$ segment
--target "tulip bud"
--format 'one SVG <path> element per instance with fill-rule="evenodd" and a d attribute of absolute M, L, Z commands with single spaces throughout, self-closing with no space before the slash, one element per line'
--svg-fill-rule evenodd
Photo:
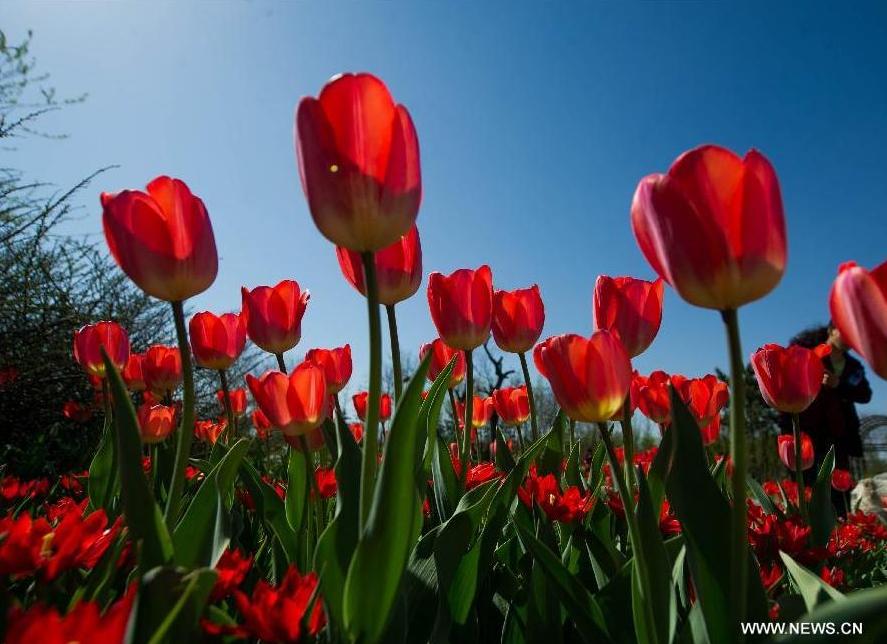
<path fill-rule="evenodd" d="M 191 319 L 189 325 L 189 333 L 192 352 L 198 365 L 205 368 L 216 370 L 224 370 L 231 367 L 244 349 L 246 340 L 246 321 L 245 317 L 236 313 L 228 313 L 218 316 L 210 312 L 205 311 L 195 314 Z"/>
<path fill-rule="evenodd" d="M 832 287 L 829 300 L 830 310 L 834 325 L 840 331 L 842 340 L 861 355 L 881 378 L 887 379 L 887 261 L 868 272 L 854 262 L 847 262 L 839 267 L 839 274 Z"/>
<path fill-rule="evenodd" d="M 517 426 L 527 421 L 530 417 L 529 400 L 526 386 L 518 386 L 498 389 L 492 393 L 491 398 L 493 406 L 502 423 L 507 426 Z"/>
<path fill-rule="evenodd" d="M 447 276 L 435 272 L 430 275 L 427 294 L 432 319 L 440 337 L 449 347 L 461 350 L 471 350 L 480 346 L 489 338 L 492 319 L 492 275 L 489 266 L 485 265 L 476 270 L 460 269 Z"/>
<path fill-rule="evenodd" d="M 368 404 L 368 397 L 369 395 L 367 391 L 363 391 L 356 394 L 352 397 L 352 401 L 358 416 L 361 420 L 365 420 Z M 392 409 L 391 399 L 390 395 L 382 392 L 380 400 L 379 420 L 383 422 L 390 418 Z"/>
<path fill-rule="evenodd" d="M 242 287 L 243 313 L 247 321 L 247 332 L 251 340 L 265 351 L 276 354 L 281 354 L 297 345 L 301 337 L 301 322 L 311 294 L 307 291 L 300 292 L 299 284 L 292 280 L 283 280 L 274 287 L 262 286 L 249 290 Z"/>
<path fill-rule="evenodd" d="M 751 355 L 751 363 L 763 398 L 772 407 L 785 413 L 801 413 L 815 400 L 822 386 L 824 371 L 822 358 L 830 353 L 829 345 L 821 345 L 813 350 L 795 345 L 785 348 L 775 344 L 767 344 Z"/>
<path fill-rule="evenodd" d="M 422 259 L 421 246 L 417 227 L 413 225 L 411 229 L 397 241 L 374 254 L 379 302 L 384 305 L 394 305 L 411 297 L 417 292 L 422 280 Z M 362 259 L 360 253 L 337 246 L 336 251 L 341 271 L 346 280 L 360 293 L 366 297 L 366 289 Z"/>
<path fill-rule="evenodd" d="M 796 467 L 795 448 L 795 440 L 793 435 L 787 434 L 778 436 L 778 455 L 783 464 L 791 471 L 795 471 Z M 802 470 L 807 470 L 813 467 L 814 463 L 814 450 L 812 442 L 808 434 L 801 431 L 801 450 Z"/>
<path fill-rule="evenodd" d="M 501 350 L 512 353 L 523 353 L 532 349 L 542 332 L 545 318 L 544 307 L 537 284 L 529 288 L 510 291 L 496 290 L 493 297 L 492 331 L 496 344 Z"/>
<path fill-rule="evenodd" d="M 326 391 L 326 384 L 323 370 L 309 362 L 303 362 L 288 375 L 278 371 L 269 371 L 258 379 L 250 374 L 246 376 L 248 386 L 260 409 L 272 424 L 288 436 L 297 436 L 306 434 L 320 425 L 326 417 L 328 397 Z"/>
<path fill-rule="evenodd" d="M 103 347 L 109 358 L 118 370 L 123 368 L 126 364 L 130 353 L 130 346 L 128 337 L 124 329 L 118 324 L 114 322 L 103 321 L 94 324 L 86 325 L 75 332 L 73 348 L 74 358 L 89 375 L 98 378 L 105 378 L 105 366 L 101 351 Z"/>
<path fill-rule="evenodd" d="M 175 429 L 175 421 L 176 411 L 174 406 L 152 405 L 146 402 L 139 407 L 137 415 L 142 442 L 148 444 L 160 443 Z"/>
<path fill-rule="evenodd" d="M 657 334 L 661 323 L 664 289 L 662 279 L 657 279 L 654 283 L 630 277 L 611 277 L 602 275 L 597 278 L 593 296 L 593 304 L 595 328 L 611 331 L 619 338 L 631 358 L 638 356 L 650 346 Z"/>
<path fill-rule="evenodd" d="M 161 396 L 176 389 L 181 382 L 183 377 L 181 355 L 177 346 L 153 345 L 145 352 L 142 368 L 146 386 L 153 392 Z"/>
<path fill-rule="evenodd" d="M 143 370 L 144 354 L 132 353 L 126 363 L 121 374 L 128 389 L 132 392 L 144 391 L 146 387 L 143 374 Z"/>
<path fill-rule="evenodd" d="M 432 354 L 427 375 L 428 380 L 434 382 L 440 374 L 446 367 L 455 354 L 456 361 L 450 375 L 448 387 L 452 388 L 459 384 L 465 378 L 466 370 L 466 363 L 464 353 L 453 349 L 448 346 L 440 339 L 436 339 L 431 342 L 422 345 L 419 352 L 419 361 L 423 360 L 428 353 Z"/>
<path fill-rule="evenodd" d="M 324 370 L 328 393 L 334 395 L 339 393 L 349 381 L 352 373 L 351 345 L 347 344 L 342 347 L 330 349 L 311 349 L 305 355 L 305 360 L 314 364 Z"/>

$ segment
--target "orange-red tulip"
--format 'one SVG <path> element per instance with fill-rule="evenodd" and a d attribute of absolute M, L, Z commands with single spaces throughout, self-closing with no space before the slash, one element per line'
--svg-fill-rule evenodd
<path fill-rule="evenodd" d="M 221 419 L 217 421 L 209 420 L 199 420 L 195 422 L 194 429 L 194 434 L 196 438 L 210 444 L 215 444 L 227 428 L 227 419 Z"/>
<path fill-rule="evenodd" d="M 336 245 L 358 252 L 379 250 L 393 243 L 407 232 L 416 219 L 421 199 L 421 173 L 418 141 L 414 125 L 406 108 L 395 103 L 383 82 L 368 73 L 338 75 L 325 85 L 317 99 L 308 96 L 301 100 L 296 113 L 296 139 L 301 181 L 315 225 L 325 237 Z"/>
<path fill-rule="evenodd" d="M 166 438 L 175 428 L 175 421 L 176 411 L 175 407 L 157 404 L 143 403 L 138 409 L 137 417 L 141 436 L 143 443 L 152 444 L 160 442 Z"/>
<path fill-rule="evenodd" d="M 795 440 L 793 435 L 787 434 L 778 436 L 778 455 L 783 464 L 790 470 L 794 471 L 796 467 L 796 461 Z M 812 442 L 808 434 L 801 431 L 801 452 L 802 470 L 807 470 L 813 467 L 814 463 L 814 450 Z"/>
<path fill-rule="evenodd" d="M 842 492 L 848 492 L 856 485 L 851 474 L 848 470 L 835 468 L 833 471 L 831 481 L 832 487 L 836 490 Z"/>
<path fill-rule="evenodd" d="M 472 428 L 477 429 L 482 427 L 490 421 L 493 411 L 493 398 L 474 395 L 472 403 Z M 456 408 L 459 424 L 462 429 L 465 425 L 465 401 L 456 401 Z M 474 433 L 471 438 L 474 438 Z"/>
<path fill-rule="evenodd" d="M 364 391 L 356 394 L 351 398 L 356 412 L 358 416 L 361 420 L 365 420 L 368 404 L 368 392 Z M 390 418 L 392 409 L 392 403 L 390 395 L 382 392 L 380 400 L 379 421 L 385 421 Z"/>
<path fill-rule="evenodd" d="M 822 358 L 830 353 L 829 345 L 823 344 L 813 350 L 796 345 L 784 348 L 776 344 L 767 344 L 751 355 L 751 363 L 763 398 L 772 407 L 784 413 L 800 413 L 808 407 L 818 395 L 822 385 L 824 370 Z"/>
<path fill-rule="evenodd" d="M 489 266 L 483 265 L 477 270 L 463 269 L 457 270 L 448 276 L 435 272 L 430 275 L 427 293 L 431 316 L 440 337 L 450 347 L 461 350 L 471 350 L 481 345 L 489 338 L 492 319 L 492 275 Z"/>
<path fill-rule="evenodd" d="M 103 346 L 109 358 L 117 369 L 122 369 L 126 364 L 130 354 L 130 345 L 127 333 L 120 325 L 114 322 L 104 321 L 93 324 L 86 325 L 74 332 L 73 352 L 75 361 L 91 376 L 98 378 L 105 378 L 105 367 L 101 352 Z"/>
<path fill-rule="evenodd" d="M 661 323 L 664 291 L 662 279 L 651 282 L 631 277 L 611 277 L 602 275 L 597 278 L 593 295 L 593 305 L 595 328 L 611 331 L 620 339 L 630 357 L 636 357 L 645 351 L 653 341 L 657 334 Z"/>
<path fill-rule="evenodd" d="M 717 310 L 733 309 L 764 296 L 776 286 L 783 275 L 786 263 L 786 235 L 782 201 L 777 176 L 769 161 L 754 149 L 743 158 L 722 147 L 705 145 L 686 152 L 677 159 L 666 174 L 654 174 L 641 179 L 634 196 L 631 208 L 632 227 L 641 251 L 657 273 L 691 304 Z"/>
<path fill-rule="evenodd" d="M 145 352 L 142 366 L 146 387 L 156 394 L 161 395 L 176 389 L 182 380 L 182 368 L 181 355 L 178 347 L 163 345 L 153 345 Z"/>
<path fill-rule="evenodd" d="M 218 266 L 217 252 L 211 223 L 203 202 L 192 194 L 184 182 L 165 176 L 160 176 L 147 185 L 147 192 L 125 190 L 117 194 L 101 193 L 104 232 L 111 254 L 124 272 L 146 293 L 166 301 L 180 301 L 205 291 L 216 278 Z"/>
<path fill-rule="evenodd" d="M 429 343 L 423 344 L 419 351 L 420 362 L 431 351 L 431 356 L 427 378 L 433 382 L 447 366 L 454 355 L 456 356 L 456 361 L 450 376 L 448 387 L 452 388 L 459 384 L 465 378 L 466 370 L 466 363 L 464 353 L 453 349 L 445 344 L 443 340 L 438 338 Z"/>
<path fill-rule="evenodd" d="M 252 423 L 257 435 L 260 440 L 264 440 L 269 437 L 271 428 L 272 426 L 270 421 L 264 413 L 260 409 L 256 409 L 252 412 L 251 417 Z"/>
<path fill-rule="evenodd" d="M 131 353 L 123 369 L 121 374 L 128 389 L 133 392 L 145 391 L 146 387 L 143 374 L 143 370 L 144 354 L 135 353 Z"/>
<path fill-rule="evenodd" d="M 247 332 L 251 340 L 262 349 L 271 353 L 280 354 L 296 346 L 301 338 L 301 322 L 311 294 L 307 291 L 301 292 L 298 283 L 292 280 L 284 280 L 273 287 L 262 286 L 249 290 L 242 287 L 243 315 L 247 321 Z"/>
<path fill-rule="evenodd" d="M 538 285 L 534 285 L 530 288 L 511 291 L 496 290 L 493 297 L 492 332 L 495 342 L 501 350 L 512 353 L 523 353 L 531 349 L 541 334 L 544 325 L 545 313 Z"/>
<path fill-rule="evenodd" d="M 661 425 L 669 423 L 671 414 L 670 387 L 670 378 L 664 371 L 654 371 L 647 377 L 634 373 L 631 385 L 631 400 L 633 405 L 652 421 Z"/>
<path fill-rule="evenodd" d="M 510 426 L 517 426 L 527 421 L 530 417 L 529 400 L 526 386 L 502 388 L 493 392 L 491 396 L 493 406 L 503 425 Z"/>
<path fill-rule="evenodd" d="M 414 224 L 409 231 L 394 243 L 376 252 L 374 256 L 375 262 L 379 302 L 384 305 L 393 305 L 412 297 L 417 291 L 422 281 L 422 254 L 418 228 Z M 338 246 L 336 251 L 341 271 L 348 282 L 362 295 L 366 296 L 366 288 L 361 254 Z"/>
<path fill-rule="evenodd" d="M 324 437 L 322 429 L 319 427 L 303 435 L 307 444 L 309 452 L 315 452 L 324 447 L 325 443 Z M 288 436 L 284 435 L 284 440 L 297 451 L 303 451 L 303 446 L 300 437 Z"/>
<path fill-rule="evenodd" d="M 230 368 L 244 350 L 246 339 L 246 320 L 244 316 L 236 313 L 228 313 L 217 316 L 210 312 L 205 311 L 195 314 L 191 319 L 189 325 L 189 332 L 192 351 L 199 366 L 216 370 L 224 370 Z"/>
<path fill-rule="evenodd" d="M 721 409 L 725 407 L 729 399 L 727 384 L 710 374 L 702 378 L 688 378 L 679 374 L 671 375 L 671 383 L 678 395 L 685 404 L 702 429 L 708 428 L 715 418 L 719 417 Z"/>
<path fill-rule="evenodd" d="M 348 426 L 354 438 L 355 442 L 359 443 L 363 437 L 363 431 L 364 427 L 362 423 L 358 422 L 354 423 L 350 423 Z"/>
<path fill-rule="evenodd" d="M 310 349 L 305 356 L 305 360 L 314 364 L 323 369 L 325 373 L 328 393 L 334 395 L 340 392 L 348 382 L 352 374 L 352 360 L 350 344 L 331 349 Z"/>
<path fill-rule="evenodd" d="M 862 356 L 879 376 L 887 380 L 887 261 L 870 271 L 865 270 L 854 262 L 848 262 L 841 265 L 838 276 L 833 284 L 829 301 L 832 320 L 839 331 L 844 342 Z"/>
<path fill-rule="evenodd" d="M 608 331 L 597 331 L 589 338 L 568 334 L 552 337 L 537 345 L 534 351 L 534 361 L 539 372 L 549 381 L 556 400 L 567 416 L 575 420 L 585 422 L 601 422 L 610 419 L 621 407 L 629 391 L 632 374 L 630 360 L 620 341 Z"/>
<path fill-rule="evenodd" d="M 297 436 L 306 434 L 320 425 L 326 417 L 328 396 L 326 390 L 324 371 L 310 362 L 302 362 L 288 375 L 278 371 L 268 371 L 258 379 L 248 373 L 246 380 L 249 388 L 260 409 L 272 424 L 288 436 Z"/>
<path fill-rule="evenodd" d="M 229 398 L 232 409 L 232 413 L 236 416 L 241 416 L 245 413 L 247 404 L 246 390 L 242 388 L 229 389 Z M 216 393 L 217 400 L 223 409 L 225 408 L 225 399 L 223 390 L 218 390 Z"/>

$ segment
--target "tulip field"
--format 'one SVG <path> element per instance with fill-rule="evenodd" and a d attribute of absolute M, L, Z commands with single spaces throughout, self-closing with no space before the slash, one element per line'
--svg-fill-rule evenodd
<path fill-rule="evenodd" d="M 640 177 L 625 217 L 655 280 L 602 275 L 593 283 L 593 314 L 580 334 L 545 334 L 545 295 L 536 284 L 504 291 L 484 259 L 448 275 L 422 270 L 420 133 L 380 78 L 362 73 L 340 75 L 297 104 L 294 146 L 305 199 L 318 232 L 333 245 L 345 280 L 366 303 L 366 319 L 335 347 L 318 347 L 301 329 L 311 301 L 297 278 L 242 288 L 240 311 L 193 311 L 188 300 L 214 286 L 220 257 L 212 227 L 213 194 L 194 195 L 184 179 L 160 175 L 141 187 L 95 193 L 94 225 L 116 266 L 148 297 L 169 304 L 178 342 L 133 351 L 128 328 L 112 319 L 60 331 L 73 337 L 71 356 L 94 388 L 94 404 L 67 403 L 65 417 L 103 417 L 103 434 L 81 470 L 50 478 L 25 479 L 6 471 L 0 483 L 0 631 L 8 642 L 67 642 L 602 642 L 666 644 L 814 640 L 836 635 L 787 625 L 860 625 L 859 641 L 887 641 L 887 527 L 879 515 L 852 508 L 843 516 L 833 505 L 833 492 L 849 493 L 855 483 L 831 453 L 815 466 L 813 445 L 796 419 L 820 393 L 829 345 L 745 347 L 739 330 L 742 306 L 769 295 L 786 272 L 787 236 L 778 171 L 757 149 L 742 155 L 715 145 L 700 145 Z M 724 347 L 711 361 L 729 356 L 730 380 L 635 370 L 631 362 L 653 344 L 662 321 L 664 289 L 711 313 L 709 323 L 723 327 Z M 887 263 L 867 268 L 850 261 L 836 268 L 828 305 L 836 329 L 875 376 L 887 380 Z M 744 369 L 749 360 L 765 403 L 797 421 L 774 447 L 787 475 L 774 481 L 750 476 Z M 420 348 L 399 346 L 397 305 L 411 297 L 427 297 L 427 312 L 438 334 Z M 477 388 L 479 350 L 489 341 L 520 362 L 520 373 L 487 396 Z M 366 347 L 368 381 L 359 383 L 351 352 Z M 264 367 L 244 374 L 236 368 L 250 349 L 262 357 Z M 639 419 L 655 429 L 656 446 L 642 445 L 635 433 Z M 194 381 L 197 372 L 212 376 L 214 395 L 205 401 Z M 784 623 L 783 634 L 746 627 Z M 553 414 L 542 414 L 542 395 L 557 403 Z M 415 365 L 400 359 L 418 349 Z"/>

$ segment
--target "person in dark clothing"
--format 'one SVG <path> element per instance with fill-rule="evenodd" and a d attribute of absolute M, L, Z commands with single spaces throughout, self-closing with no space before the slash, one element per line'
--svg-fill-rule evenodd
<path fill-rule="evenodd" d="M 850 470 L 851 458 L 861 458 L 863 454 L 859 419 L 855 406 L 871 401 L 872 392 L 862 363 L 850 354 L 841 337 L 840 331 L 831 324 L 808 329 L 795 336 L 790 342 L 810 349 L 826 342 L 830 347 L 831 353 L 822 359 L 825 369 L 822 388 L 816 399 L 799 417 L 801 431 L 809 435 L 814 446 L 815 467 L 805 473 L 805 479 L 811 484 L 830 448 L 835 447 L 835 467 Z M 844 494 L 833 492 L 833 500 L 840 515 L 844 515 L 846 511 Z M 791 416 L 784 413 L 780 419 L 781 432 L 790 434 L 792 430 Z"/>

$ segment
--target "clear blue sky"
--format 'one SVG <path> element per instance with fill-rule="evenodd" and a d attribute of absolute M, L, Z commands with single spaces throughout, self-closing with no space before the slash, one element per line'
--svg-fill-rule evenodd
<path fill-rule="evenodd" d="M 547 310 L 546 334 L 591 331 L 591 288 L 597 274 L 653 276 L 630 234 L 628 211 L 634 187 L 643 174 L 664 170 L 681 151 L 708 141 L 742 151 L 756 146 L 773 161 L 781 179 L 789 230 L 789 266 L 782 284 L 767 298 L 740 311 L 745 353 L 768 341 L 784 343 L 800 327 L 827 319 L 827 294 L 838 263 L 851 258 L 869 267 L 887 259 L 887 7 L 882 3 L 606 3 L 276 3 L 254 2 L 172 3 L 3 3 L 1 24 L 12 40 L 34 29 L 33 52 L 63 94 L 89 93 L 87 102 L 50 119 L 48 126 L 71 135 L 67 140 L 30 142 L 16 156 L 36 176 L 66 187 L 102 165 L 119 164 L 84 193 L 79 232 L 100 234 L 99 191 L 141 186 L 161 172 L 184 178 L 209 207 L 221 257 L 216 285 L 190 304 L 219 312 L 239 307 L 239 289 L 293 277 L 313 293 L 296 356 L 313 347 L 353 342 L 358 381 L 365 376 L 365 305 L 340 276 L 333 250 L 312 225 L 299 184 L 292 141 L 293 108 L 302 95 L 315 94 L 329 76 L 342 71 L 372 71 L 386 80 L 397 100 L 409 106 L 420 135 L 425 195 L 419 218 L 426 272 L 490 263 L 497 287 L 512 289 L 539 282 Z M 657 368 L 699 375 L 727 362 L 718 314 L 691 307 L 667 290 L 663 327 L 654 345 L 635 364 L 642 372 Z M 402 345 L 409 350 L 434 336 L 422 285 L 421 293 L 401 307 Z M 887 385 L 879 380 L 871 412 L 887 412 Z"/>

